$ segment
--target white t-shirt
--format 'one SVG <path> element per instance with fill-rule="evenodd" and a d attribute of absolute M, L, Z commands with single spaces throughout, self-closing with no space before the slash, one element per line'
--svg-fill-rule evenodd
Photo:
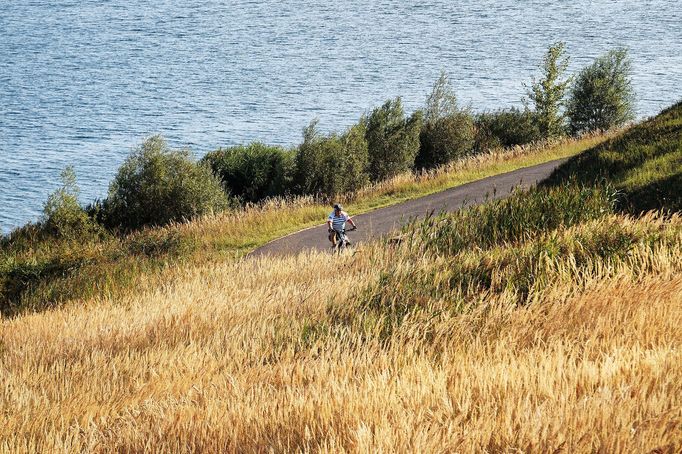
<path fill-rule="evenodd" d="M 345 228 L 345 223 L 351 218 L 345 211 L 341 211 L 337 217 L 335 210 L 328 216 L 328 220 L 332 222 L 332 228 L 337 231 L 343 231 Z"/>

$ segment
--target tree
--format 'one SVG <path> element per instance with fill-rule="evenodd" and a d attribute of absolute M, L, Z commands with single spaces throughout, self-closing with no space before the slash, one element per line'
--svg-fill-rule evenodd
<path fill-rule="evenodd" d="M 570 77 L 562 81 L 562 76 L 568 65 L 568 59 L 565 55 L 565 45 L 562 41 L 551 45 L 545 55 L 541 66 L 542 78 L 538 81 L 533 78 L 530 89 L 526 92 L 534 105 L 537 123 L 541 135 L 545 137 L 556 137 L 565 133 L 565 115 L 561 112 L 564 105 L 564 96 L 571 81 Z"/>
<path fill-rule="evenodd" d="M 294 155 L 292 151 L 276 146 L 270 146 L 257 142 L 244 146 L 236 146 L 218 150 L 208 153 L 201 161 L 209 164 L 214 173 L 219 176 L 229 193 L 247 202 L 256 202 L 265 198 L 284 195 L 290 191 L 294 162 Z"/>
<path fill-rule="evenodd" d="M 341 140 L 343 148 L 344 158 L 342 166 L 342 170 L 344 181 L 342 187 L 345 192 L 356 190 L 364 186 L 369 182 L 368 165 L 368 144 L 366 138 L 366 124 L 362 121 L 352 126 L 341 136 Z"/>
<path fill-rule="evenodd" d="M 431 92 L 427 99 L 425 111 L 425 122 L 432 122 L 458 113 L 458 108 L 456 95 L 453 88 L 448 75 L 445 71 L 441 71 L 439 78 L 435 82 Z"/>
<path fill-rule="evenodd" d="M 436 82 L 426 102 L 424 123 L 420 133 L 420 148 L 415 160 L 415 168 L 433 168 L 469 154 L 473 148 L 475 133 L 473 117 L 467 110 L 459 109 L 454 91 L 446 73 L 442 71 L 440 77 Z"/>
<path fill-rule="evenodd" d="M 81 238 L 85 235 L 91 234 L 99 230 L 98 226 L 90 219 L 85 211 L 80 205 L 78 199 L 80 191 L 76 183 L 76 175 L 73 167 L 69 166 L 62 171 L 61 176 L 62 186 L 48 196 L 43 208 L 42 227 L 49 233 L 59 237 L 71 239 Z"/>
<path fill-rule="evenodd" d="M 317 128 L 317 119 L 304 129 L 304 140 L 297 150 L 296 159 L 296 176 L 295 180 L 299 193 L 310 194 L 321 194 L 332 197 L 358 188 L 368 183 L 367 164 L 368 157 L 367 144 L 365 138 L 365 126 L 362 122 L 353 126 L 340 136 L 336 134 L 322 135 Z"/>
<path fill-rule="evenodd" d="M 398 97 L 385 103 L 381 107 L 375 108 L 365 121 L 369 158 L 369 175 L 372 181 L 380 181 L 394 176 L 401 172 L 409 170 L 413 167 L 419 148 L 419 135 L 423 121 L 423 113 L 418 111 L 406 119 L 402 106 L 401 99 Z"/>
<path fill-rule="evenodd" d="M 171 150 L 160 136 L 153 136 L 146 141 L 126 159 L 109 187 L 108 196 L 103 205 L 105 223 L 110 226 L 126 229 L 133 229 L 148 225 L 163 225 L 171 222 L 188 220 L 202 215 L 220 211 L 228 207 L 228 200 L 218 177 L 214 175 L 208 165 L 196 163 L 187 150 Z"/>
<path fill-rule="evenodd" d="M 572 88 L 567 110 L 570 131 L 574 134 L 598 130 L 607 130 L 611 128 L 620 126 L 634 119 L 634 92 L 631 81 L 632 73 L 631 61 L 625 48 L 619 48 L 610 51 L 596 59 L 591 65 L 583 69 L 578 75 Z"/>
<path fill-rule="evenodd" d="M 295 185 L 300 194 L 328 194 L 340 191 L 341 176 L 340 171 L 342 155 L 342 146 L 337 137 L 333 135 L 326 137 L 320 133 L 317 125 L 319 120 L 315 119 L 303 130 L 303 141 L 298 147 L 295 160 L 296 164 Z"/>

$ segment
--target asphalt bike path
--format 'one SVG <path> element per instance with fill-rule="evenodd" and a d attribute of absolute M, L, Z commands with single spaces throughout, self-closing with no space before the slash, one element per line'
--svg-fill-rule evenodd
<path fill-rule="evenodd" d="M 488 200 L 506 198 L 516 188 L 527 189 L 550 176 L 554 169 L 569 159 L 565 158 L 488 177 L 439 192 L 354 216 L 353 213 L 349 213 L 359 228 L 348 234 L 349 238 L 354 245 L 383 236 L 395 231 L 415 219 L 422 218 L 432 213 L 437 214 L 442 211 L 452 212 L 468 206 L 479 204 Z M 326 223 L 318 225 L 274 240 L 252 251 L 249 257 L 290 255 L 306 250 L 330 250 Z"/>

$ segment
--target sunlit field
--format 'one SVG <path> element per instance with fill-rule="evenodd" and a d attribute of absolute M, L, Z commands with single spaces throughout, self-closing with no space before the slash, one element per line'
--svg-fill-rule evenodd
<path fill-rule="evenodd" d="M 575 243 L 582 236 L 616 229 L 631 240 L 626 256 L 605 261 L 587 252 L 542 258 L 541 271 L 551 278 L 523 299 L 512 289 L 452 288 L 448 298 L 422 296 L 398 319 L 392 306 L 372 306 L 372 290 L 389 276 L 435 269 L 434 288 L 448 287 L 437 276 L 450 270 L 444 257 L 414 256 L 407 245 L 394 249 L 378 244 L 332 260 L 328 255 L 302 255 L 285 259 L 252 260 L 178 270 L 173 285 L 115 300 L 105 299 L 3 322 L 0 405 L 6 422 L 0 428 L 3 452 L 102 451 L 186 452 L 191 451 L 506 451 L 648 451 L 658 447 L 670 453 L 682 449 L 682 352 L 682 219 L 650 216 L 637 220 L 616 215 L 567 229 L 560 241 Z M 509 264 L 493 266 L 492 282 L 503 276 Z M 535 242 L 555 236 L 554 230 Z"/>
<path fill-rule="evenodd" d="M 538 187 L 478 206 L 413 222 L 391 241 L 379 239 L 337 256 L 310 252 L 284 258 L 253 258 L 239 254 L 251 232 L 268 230 L 284 200 L 220 217 L 143 232 L 124 241 L 135 256 L 176 253 L 157 273 L 137 272 L 135 285 L 96 289 L 86 298 L 75 298 L 41 311 L 22 311 L 0 320 L 0 452 L 49 452 L 682 452 L 682 228 L 679 160 L 682 152 L 682 103 L 657 116 L 585 151 Z M 321 206 L 302 201 L 290 211 L 312 218 Z M 182 245 L 188 237 L 199 260 L 189 259 Z M 388 183 L 369 192 L 376 195 L 390 187 Z M 143 250 L 157 244 L 161 252 Z"/>

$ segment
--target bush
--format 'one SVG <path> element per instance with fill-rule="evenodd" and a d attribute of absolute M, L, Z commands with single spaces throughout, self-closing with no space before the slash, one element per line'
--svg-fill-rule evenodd
<path fill-rule="evenodd" d="M 593 64 L 583 69 L 578 75 L 573 86 L 568 103 L 567 114 L 569 118 L 569 126 L 571 133 L 576 134 L 598 130 L 606 130 L 620 126 L 634 119 L 634 93 L 631 82 L 631 62 L 625 49 L 615 49 L 596 59 Z"/>
<path fill-rule="evenodd" d="M 80 205 L 78 199 L 80 190 L 76 184 L 76 176 L 73 168 L 69 165 L 61 174 L 62 186 L 53 193 L 49 195 L 43 209 L 43 216 L 41 224 L 43 229 L 46 233 L 67 239 L 83 238 L 96 232 L 99 228 L 92 220 Z"/>
<path fill-rule="evenodd" d="M 296 181 L 298 192 L 305 194 L 322 194 L 330 197 L 357 189 L 368 182 L 367 166 L 368 154 L 367 143 L 365 139 L 365 126 L 362 122 L 352 127 L 341 136 L 334 134 L 326 136 L 319 133 L 316 120 L 304 130 L 304 139 L 296 154 Z"/>
<path fill-rule="evenodd" d="M 564 102 L 564 95 L 571 79 L 560 80 L 568 65 L 568 58 L 563 58 L 565 54 L 565 43 L 557 42 L 549 47 L 540 67 L 543 74 L 543 78 L 537 82 L 534 78 L 527 93 L 535 108 L 535 120 L 542 138 L 548 138 L 565 135 L 565 116 L 562 110 Z"/>
<path fill-rule="evenodd" d="M 265 198 L 287 194 L 291 189 L 294 165 L 294 153 L 280 147 L 270 146 L 257 142 L 246 146 L 238 146 L 217 150 L 207 154 L 202 160 L 210 166 L 214 173 L 222 179 L 223 184 L 229 193 L 247 202 L 256 202 Z"/>
<path fill-rule="evenodd" d="M 474 122 L 470 113 L 457 107 L 456 97 L 446 74 L 442 73 L 434 86 L 432 92 L 427 100 L 425 120 L 420 133 L 420 148 L 415 160 L 415 168 L 433 168 L 470 154 L 474 144 Z"/>
<path fill-rule="evenodd" d="M 405 117 L 400 97 L 388 101 L 382 106 L 374 109 L 366 121 L 366 134 L 369 156 L 369 176 L 372 181 L 380 181 L 394 176 L 402 172 L 412 169 L 419 149 L 419 136 L 423 120 L 423 114 L 420 110 L 416 112 L 409 118 Z"/>
<path fill-rule="evenodd" d="M 342 164 L 342 169 L 344 180 L 342 187 L 344 192 L 356 190 L 368 184 L 369 180 L 368 165 L 368 143 L 366 139 L 366 125 L 363 121 L 348 129 L 341 139 L 344 151 L 344 160 Z"/>
<path fill-rule="evenodd" d="M 188 220 L 204 214 L 221 211 L 228 206 L 228 200 L 219 180 L 206 164 L 196 164 L 187 150 L 171 150 L 160 136 L 155 136 L 148 139 L 126 159 L 109 188 L 108 196 L 104 203 L 104 220 L 108 226 L 126 229 L 133 229 L 148 225 L 161 225 L 176 221 Z"/>
<path fill-rule="evenodd" d="M 514 108 L 513 108 L 478 114 L 475 119 L 476 138 L 474 147 L 476 152 L 481 153 L 497 147 L 508 147 L 527 144 L 541 139 L 542 135 L 539 130 L 538 123 L 535 118 L 535 114 L 527 109 L 522 110 Z"/>

